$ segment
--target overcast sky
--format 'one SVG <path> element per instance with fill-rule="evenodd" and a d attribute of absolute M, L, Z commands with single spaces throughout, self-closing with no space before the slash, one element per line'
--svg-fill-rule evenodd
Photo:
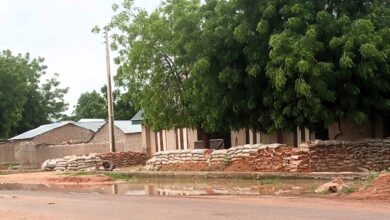
<path fill-rule="evenodd" d="M 45 58 L 45 65 L 49 67 L 47 71 L 49 75 L 56 73 L 60 74 L 59 80 L 62 86 L 71 88 L 65 100 L 69 103 L 68 114 L 72 112 L 73 108 L 80 94 L 87 91 L 98 90 L 106 83 L 105 55 L 104 50 L 103 38 L 91 33 L 91 29 L 96 25 L 105 25 L 113 14 L 111 7 L 112 3 L 120 3 L 122 0 L 0 0 L 0 26 L 1 30 L 0 39 L 0 50 L 9 49 L 15 53 L 24 53 L 29 52 L 32 57 L 41 57 Z M 135 0 L 135 6 L 145 8 L 150 12 L 160 4 L 160 0 Z M 115 74 L 116 68 L 112 63 L 112 73 Z"/>

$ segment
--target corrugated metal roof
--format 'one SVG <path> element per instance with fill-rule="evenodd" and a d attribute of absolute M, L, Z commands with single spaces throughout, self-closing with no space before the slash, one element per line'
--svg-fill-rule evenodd
<path fill-rule="evenodd" d="M 144 110 L 142 109 L 136 113 L 131 120 L 133 123 L 134 124 L 142 124 L 144 112 Z"/>
<path fill-rule="evenodd" d="M 94 119 L 87 118 L 83 119 L 81 119 L 77 122 L 105 122 L 105 119 Z"/>
<path fill-rule="evenodd" d="M 50 131 L 54 129 L 59 128 L 68 124 L 72 124 L 76 126 L 90 130 L 94 132 L 96 132 L 103 126 L 108 122 L 103 121 L 87 122 L 80 122 L 66 121 L 62 121 L 64 122 L 60 122 L 49 124 L 43 125 L 39 127 L 26 132 L 11 138 L 8 140 L 20 140 L 33 138 L 37 136 Z M 125 121 L 115 121 L 115 126 L 119 128 L 122 132 L 126 134 L 131 133 L 138 133 L 142 132 L 142 129 L 140 124 L 133 124 L 131 120 L 127 120 Z"/>
<path fill-rule="evenodd" d="M 102 126 L 106 124 L 106 122 L 104 121 L 97 121 L 95 122 L 75 122 L 74 124 L 77 126 L 91 130 L 94 132 L 97 132 Z"/>
<path fill-rule="evenodd" d="M 141 125 L 139 124 L 133 124 L 132 121 L 128 120 L 124 121 L 115 121 L 114 123 L 116 127 L 120 129 L 123 133 L 127 134 L 132 133 L 141 133 L 142 131 Z"/>
<path fill-rule="evenodd" d="M 10 140 L 14 140 L 29 139 L 39 135 L 45 133 L 49 131 L 63 126 L 68 124 L 72 124 L 74 122 L 68 121 L 63 121 L 65 122 L 61 122 L 49 124 L 43 125 L 39 127 L 16 136 L 12 138 L 10 138 Z"/>
<path fill-rule="evenodd" d="M 72 124 L 76 126 L 90 130 L 94 132 L 98 131 L 106 122 L 105 121 L 101 122 L 80 122 L 66 121 L 62 121 L 64 122 L 60 122 L 49 124 L 43 125 L 37 128 L 28 131 L 14 137 L 10 138 L 10 140 L 20 140 L 33 138 L 37 136 L 50 131 L 54 129 L 59 128 L 68 124 Z"/>

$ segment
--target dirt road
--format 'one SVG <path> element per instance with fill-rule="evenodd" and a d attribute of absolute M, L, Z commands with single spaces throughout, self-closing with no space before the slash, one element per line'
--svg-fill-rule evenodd
<path fill-rule="evenodd" d="M 0 191 L 0 219 L 35 219 L 39 220 L 56 219 L 77 219 L 88 220 L 113 219 L 117 220 L 124 219 L 184 219 L 188 220 L 195 219 L 309 219 L 373 219 L 377 220 L 390 219 L 390 204 L 374 202 L 361 202 L 346 200 L 336 200 L 312 198 L 260 197 L 205 197 L 199 198 L 157 197 L 110 195 L 76 194 L 49 192 L 11 191 Z"/>

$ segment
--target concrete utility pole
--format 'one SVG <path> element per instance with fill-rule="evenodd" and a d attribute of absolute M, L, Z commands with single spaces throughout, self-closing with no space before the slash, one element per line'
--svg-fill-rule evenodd
<path fill-rule="evenodd" d="M 115 144 L 114 125 L 114 118 L 113 103 L 112 96 L 111 77 L 110 62 L 109 47 L 108 34 L 106 30 L 105 35 L 106 55 L 107 76 L 107 101 L 108 113 L 109 133 L 110 152 L 115 152 Z"/>

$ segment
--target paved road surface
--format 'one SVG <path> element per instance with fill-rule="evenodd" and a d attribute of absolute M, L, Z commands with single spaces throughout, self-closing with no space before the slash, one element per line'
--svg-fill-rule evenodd
<path fill-rule="evenodd" d="M 57 219 L 88 220 L 113 219 L 117 220 L 126 219 L 167 219 L 171 220 L 180 219 L 184 220 L 233 219 L 308 219 L 312 220 L 319 219 L 334 219 L 373 220 L 390 219 L 390 203 L 360 202 L 345 200 L 337 200 L 314 198 L 258 197 L 208 197 L 194 198 L 150 197 L 139 196 L 109 195 L 74 194 L 50 192 L 12 191 L 0 191 L 0 219 L 34 219 L 38 220 Z"/>

